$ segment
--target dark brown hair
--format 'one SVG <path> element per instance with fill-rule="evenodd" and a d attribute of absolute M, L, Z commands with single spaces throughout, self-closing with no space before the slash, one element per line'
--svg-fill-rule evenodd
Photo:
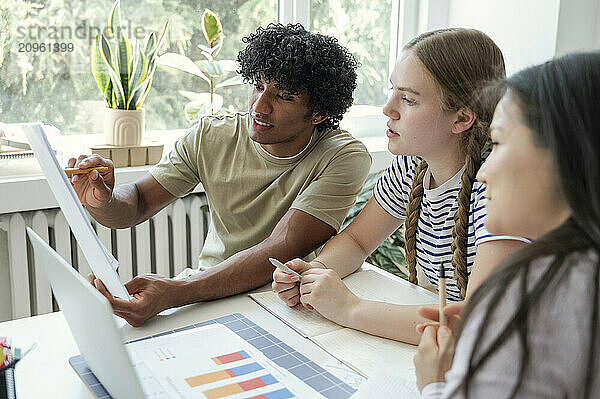
<path fill-rule="evenodd" d="M 528 328 L 536 328 L 529 323 L 529 315 L 536 311 L 535 306 L 544 302 L 544 296 L 553 295 L 556 286 L 567 280 L 574 263 L 566 258 L 573 253 L 593 249 L 598 253 L 600 249 L 600 167 L 598 160 L 600 149 L 600 114 L 596 106 L 600 101 L 600 52 L 568 55 L 521 71 L 507 80 L 506 87 L 518 104 L 525 122 L 532 131 L 535 145 L 548 149 L 554 161 L 561 191 L 572 213 L 567 222 L 506 258 L 493 273 L 472 295 L 463 316 L 466 324 L 475 309 L 484 313 L 484 318 L 477 332 L 476 343 L 487 333 L 488 320 L 494 316 L 495 304 L 502 303 L 507 286 L 515 282 L 521 285 L 515 313 L 506 317 L 505 328 L 495 333 L 495 338 L 486 350 L 474 345 L 461 386 L 467 398 L 470 382 L 479 369 L 513 336 L 518 336 L 521 350 L 518 363 L 515 355 L 515 367 L 520 368 L 516 383 L 508 397 L 517 397 L 529 364 Z M 589 303 L 589 342 L 581 345 L 587 350 L 581 355 L 588 356 L 580 365 L 585 368 L 585 380 L 578 382 L 583 388 L 583 398 L 590 398 L 593 384 L 598 379 L 598 334 L 600 315 L 600 264 L 596 263 L 588 268 L 591 289 L 587 292 L 572 292 Z M 543 272 L 544 277 L 529 288 L 527 282 L 528 272 L 534 267 L 532 261 L 547 256 L 554 258 Z M 484 298 L 492 297 L 489 304 L 479 306 Z M 581 320 L 582 327 L 588 323 Z"/>

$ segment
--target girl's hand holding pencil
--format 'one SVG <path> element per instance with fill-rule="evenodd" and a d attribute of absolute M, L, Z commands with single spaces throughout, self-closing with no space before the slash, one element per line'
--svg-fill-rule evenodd
<path fill-rule="evenodd" d="M 416 327 L 417 331 L 422 335 L 417 354 L 415 356 L 414 361 L 416 368 L 417 380 L 417 384 L 420 391 L 427 385 L 434 382 L 440 382 L 445 381 L 445 373 L 451 368 L 454 354 L 455 342 L 453 331 L 460 321 L 460 316 L 465 306 L 465 301 L 452 303 L 444 307 L 442 312 L 439 311 L 440 307 L 433 306 L 427 307 L 420 307 L 418 311 L 419 315 L 432 321 L 419 324 Z M 439 323 L 441 313 L 445 317 L 446 323 Z"/>
<path fill-rule="evenodd" d="M 444 307 L 443 312 L 447 320 L 447 326 L 453 331 L 460 321 L 461 319 L 461 314 L 467 304 L 463 301 L 451 303 Z M 439 326 L 439 306 L 423 306 L 418 309 L 419 315 L 431 321 L 429 321 L 419 324 L 417 324 L 416 329 L 418 333 L 422 334 L 427 326 Z"/>

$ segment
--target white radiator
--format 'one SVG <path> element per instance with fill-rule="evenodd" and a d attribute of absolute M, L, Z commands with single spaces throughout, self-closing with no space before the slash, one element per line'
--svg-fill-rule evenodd
<path fill-rule="evenodd" d="M 37 211 L 22 212 L 0 215 L 0 247 L 5 254 L 0 258 L 0 302 L 4 302 L 0 309 L 0 321 L 43 314 L 58 310 L 42 267 L 34 262 L 31 246 L 28 241 L 25 230 L 26 226 L 30 227 L 86 278 L 91 269 L 75 240 L 60 209 L 49 209 Z M 209 221 L 209 214 L 203 210 L 207 204 L 205 194 L 193 194 L 176 201 L 147 221 L 134 227 L 120 230 L 109 229 L 92 220 L 93 225 L 100 239 L 105 246 L 119 260 L 119 274 L 123 282 L 127 282 L 133 277 L 140 274 L 155 273 L 172 277 L 188 266 L 195 267 L 208 229 Z"/>

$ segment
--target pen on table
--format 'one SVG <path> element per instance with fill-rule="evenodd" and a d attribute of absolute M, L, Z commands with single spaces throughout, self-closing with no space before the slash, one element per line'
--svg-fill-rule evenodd
<path fill-rule="evenodd" d="M 67 175 L 67 176 L 71 176 L 81 174 L 86 174 L 94 170 L 98 171 L 99 173 L 108 171 L 109 168 L 105 166 L 98 166 L 100 167 L 95 167 L 83 169 L 77 168 L 65 168 L 64 170 Z"/>
<path fill-rule="evenodd" d="M 269 261 L 277 268 L 281 270 L 285 273 L 289 275 L 294 275 L 300 277 L 300 274 L 290 268 L 281 262 L 276 259 L 272 258 L 269 258 Z"/>
<path fill-rule="evenodd" d="M 447 326 L 447 319 L 444 313 L 444 309 L 446 305 L 446 282 L 445 271 L 443 261 L 439 269 L 438 275 L 439 297 L 439 320 L 440 326 Z"/>

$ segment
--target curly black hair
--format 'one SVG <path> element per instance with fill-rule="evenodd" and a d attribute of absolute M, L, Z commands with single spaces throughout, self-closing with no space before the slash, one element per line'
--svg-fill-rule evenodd
<path fill-rule="evenodd" d="M 320 128 L 337 128 L 344 114 L 353 102 L 353 92 L 356 86 L 358 62 L 346 48 L 339 44 L 336 38 L 316 33 L 307 32 L 301 24 L 281 24 L 269 23 L 266 28 L 261 27 L 241 40 L 248 45 L 238 53 L 237 61 L 245 83 L 255 84 L 259 81 L 275 81 L 277 88 L 287 91 L 295 95 L 305 91 L 308 95 L 308 107 L 310 114 L 317 113 L 328 118 L 319 124 Z"/>

